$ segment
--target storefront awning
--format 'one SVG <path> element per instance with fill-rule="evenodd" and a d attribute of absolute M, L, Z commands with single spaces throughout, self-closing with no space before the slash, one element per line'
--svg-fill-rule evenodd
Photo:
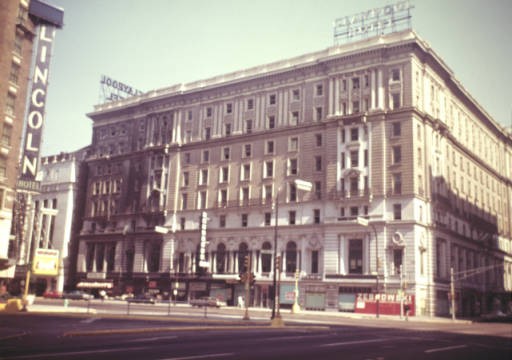
<path fill-rule="evenodd" d="M 100 289 L 109 289 L 113 288 L 113 283 L 111 282 L 99 282 L 83 281 L 85 282 L 80 282 L 77 284 L 77 288 L 84 288 L 93 289 L 91 288 Z"/>

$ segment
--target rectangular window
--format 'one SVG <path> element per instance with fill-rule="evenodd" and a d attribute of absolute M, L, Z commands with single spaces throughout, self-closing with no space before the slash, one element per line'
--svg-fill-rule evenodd
<path fill-rule="evenodd" d="M 209 140 L 211 137 L 211 129 L 210 127 L 206 127 L 204 130 L 204 136 L 205 140 Z"/>
<path fill-rule="evenodd" d="M 351 167 L 354 168 L 359 166 L 359 152 L 358 150 L 354 150 L 350 152 L 350 155 Z"/>
<path fill-rule="evenodd" d="M 289 211 L 289 225 L 295 225 L 296 223 L 296 211 Z"/>
<path fill-rule="evenodd" d="M 313 216 L 314 224 L 320 224 L 320 209 L 314 209 L 313 212 Z"/>
<path fill-rule="evenodd" d="M 248 205 L 249 199 L 249 187 L 243 187 L 241 190 L 241 201 L 244 206 Z"/>
<path fill-rule="evenodd" d="M 224 126 L 225 134 L 226 136 L 230 136 L 231 134 L 231 124 L 227 123 L 229 124 L 225 124 Z"/>
<path fill-rule="evenodd" d="M 316 145 L 317 147 L 321 147 L 323 143 L 322 134 L 315 134 Z"/>
<path fill-rule="evenodd" d="M 401 123 L 399 122 L 396 122 L 392 123 L 392 134 L 394 137 L 398 137 L 401 136 Z"/>
<path fill-rule="evenodd" d="M 398 69 L 392 69 L 392 73 L 391 76 L 393 81 L 400 81 L 400 70 Z"/>
<path fill-rule="evenodd" d="M 356 196 L 358 195 L 359 187 L 359 176 L 353 176 L 355 177 L 350 177 L 349 182 L 350 180 L 350 193 L 352 196 Z"/>
<path fill-rule="evenodd" d="M 314 274 L 318 274 L 319 270 L 319 251 L 317 250 L 312 250 L 311 253 L 311 273 Z"/>
<path fill-rule="evenodd" d="M 393 93 L 392 96 L 392 109 L 397 109 L 401 107 L 401 99 L 400 94 L 396 93 Z"/>
<path fill-rule="evenodd" d="M 187 120 L 190 121 L 192 120 L 192 112 L 190 109 L 187 113 Z"/>
<path fill-rule="evenodd" d="M 273 177 L 273 161 L 268 161 L 266 162 L 265 163 L 265 177 Z"/>
<path fill-rule="evenodd" d="M 357 128 L 351 128 L 350 131 L 351 141 L 358 141 L 359 137 L 359 128 L 355 127 Z"/>
<path fill-rule="evenodd" d="M 232 112 L 232 103 L 227 103 L 226 106 L 226 112 L 227 114 L 231 114 Z"/>
<path fill-rule="evenodd" d="M 318 171 L 322 171 L 322 157 L 320 156 L 315 156 L 315 170 Z"/>
<path fill-rule="evenodd" d="M 316 95 L 319 96 L 323 96 L 323 85 L 321 84 L 317 84 L 316 87 Z"/>
<path fill-rule="evenodd" d="M 223 160 L 229 160 L 230 158 L 230 148 L 228 147 L 224 147 L 223 150 L 222 156 Z"/>
<path fill-rule="evenodd" d="M 212 115 L 212 109 L 211 107 L 207 107 L 206 111 L 206 115 L 207 117 L 211 117 Z"/>
<path fill-rule="evenodd" d="M 183 175 L 183 180 L 182 185 L 185 186 L 189 186 L 189 174 L 188 172 L 184 172 Z"/>
<path fill-rule="evenodd" d="M 12 128 L 9 124 L 5 123 L 4 124 L 3 129 L 0 141 L 1 141 L 1 143 L 8 146 L 11 144 Z"/>
<path fill-rule="evenodd" d="M 245 144 L 244 147 L 244 157 L 249 158 L 247 157 L 251 157 L 252 153 L 252 148 L 251 144 Z"/>
<path fill-rule="evenodd" d="M 321 107 L 316 107 L 315 110 L 315 120 L 317 121 L 321 121 L 323 117 L 323 108 Z"/>
<path fill-rule="evenodd" d="M 268 204 L 272 202 L 272 185 L 265 185 L 264 188 L 265 203 Z"/>
<path fill-rule="evenodd" d="M 290 193 L 289 194 L 289 201 L 297 201 L 297 188 L 294 183 L 290 183 L 289 186 Z"/>
<path fill-rule="evenodd" d="M 188 206 L 188 195 L 187 193 L 183 193 L 182 196 L 182 200 L 181 198 L 182 202 L 182 210 L 186 210 Z"/>
<path fill-rule="evenodd" d="M 353 111 L 353 113 L 359 113 L 360 111 L 360 102 L 358 101 L 353 101 L 352 105 Z"/>
<path fill-rule="evenodd" d="M 294 89 L 292 92 L 292 100 L 296 101 L 300 100 L 300 90 L 298 89 Z"/>
<path fill-rule="evenodd" d="M 208 169 L 202 169 L 200 173 L 200 185 L 207 185 L 208 181 Z"/>
<path fill-rule="evenodd" d="M 185 230 L 186 218 L 182 217 L 180 219 L 180 228 L 181 230 Z"/>
<path fill-rule="evenodd" d="M 392 149 L 392 153 L 393 157 L 392 162 L 393 164 L 397 164 L 401 163 L 401 146 L 393 146 Z"/>
<path fill-rule="evenodd" d="M 401 220 L 402 218 L 402 209 L 401 204 L 394 204 L 393 207 L 393 214 L 394 220 Z"/>
<path fill-rule="evenodd" d="M 402 192 L 402 180 L 400 172 L 395 174 L 393 174 L 393 194 L 401 194 Z"/>
<path fill-rule="evenodd" d="M 275 127 L 275 116 L 269 116 L 268 119 L 267 128 L 270 129 L 274 129 Z"/>
<path fill-rule="evenodd" d="M 15 106 L 16 98 L 14 94 L 8 93 L 7 95 L 5 108 L 5 112 L 9 115 L 14 116 L 15 112 Z"/>
<path fill-rule="evenodd" d="M 223 182 L 224 183 L 229 181 L 229 167 L 226 166 L 221 168 L 221 177 L 220 175 L 221 182 Z"/>
<path fill-rule="evenodd" d="M 247 131 L 244 131 L 248 134 L 252 133 L 252 120 L 246 120 L 245 125 L 245 130 Z"/>
<path fill-rule="evenodd" d="M 289 159 L 289 175 L 297 175 L 298 173 L 297 163 L 297 159 L 293 158 L 294 159 Z"/>
<path fill-rule="evenodd" d="M 321 183 L 320 181 L 316 181 L 314 184 L 315 188 L 315 198 L 319 200 L 320 199 L 322 198 L 322 188 Z"/>
<path fill-rule="evenodd" d="M 223 207 L 227 206 L 228 197 L 227 193 L 227 189 L 221 189 L 219 194 L 220 198 L 219 201 L 221 207 Z"/>
<path fill-rule="evenodd" d="M 247 110 L 253 110 L 254 108 L 254 99 L 248 99 L 247 102 Z"/>
<path fill-rule="evenodd" d="M 349 274 L 363 274 L 363 244 L 362 239 L 349 239 Z"/>
<path fill-rule="evenodd" d="M 223 214 L 219 216 L 219 227 L 221 228 L 225 228 L 226 226 L 226 216 L 227 215 Z"/>
<path fill-rule="evenodd" d="M 298 149 L 298 139 L 297 137 L 293 137 L 289 139 L 289 151 L 297 151 Z"/>
<path fill-rule="evenodd" d="M 341 132 L 341 142 L 344 143 L 345 143 L 346 133 L 345 129 L 342 129 Z"/>
<path fill-rule="evenodd" d="M 269 154 L 273 154 L 274 152 L 274 141 L 270 140 L 271 141 L 267 141 L 266 146 L 266 153 Z"/>
<path fill-rule="evenodd" d="M 359 78 L 357 77 L 353 78 L 352 79 L 352 89 L 359 89 L 360 87 L 360 85 Z"/>
<path fill-rule="evenodd" d="M 9 80 L 14 84 L 18 84 L 19 77 L 19 73 L 20 67 L 17 63 L 13 62 L 12 61 L 10 72 Z"/>
<path fill-rule="evenodd" d="M 251 165 L 249 164 L 244 164 L 242 167 L 242 180 L 250 180 Z"/>
<path fill-rule="evenodd" d="M 342 169 L 345 169 L 346 168 L 346 164 L 345 153 L 341 153 L 341 165 Z"/>
<path fill-rule="evenodd" d="M 248 225 L 248 214 L 244 213 L 245 214 L 241 214 L 241 226 L 243 227 L 247 227 Z"/>
<path fill-rule="evenodd" d="M 270 95 L 269 96 L 269 104 L 271 105 L 275 105 L 276 103 L 276 94 L 272 94 Z"/>
<path fill-rule="evenodd" d="M 294 126 L 298 125 L 299 123 L 299 113 L 298 111 L 294 111 L 293 113 L 292 111 L 291 125 Z"/>
<path fill-rule="evenodd" d="M 205 191 L 201 191 L 199 194 L 199 201 L 198 208 L 200 209 L 204 209 L 206 208 L 207 192 Z"/>
<path fill-rule="evenodd" d="M 264 222 L 265 226 L 270 226 L 271 224 L 271 218 L 272 214 L 270 212 L 266 212 L 264 215 Z"/>
<path fill-rule="evenodd" d="M 207 163 L 205 162 L 209 162 L 209 152 L 208 150 L 204 150 L 203 153 L 203 158 L 202 156 L 203 162 Z"/>
<path fill-rule="evenodd" d="M 364 166 L 367 167 L 369 162 L 369 156 L 368 151 L 366 148 L 364 151 Z"/>
<path fill-rule="evenodd" d="M 359 208 L 357 206 L 353 206 L 348 210 L 350 210 L 350 214 L 351 218 L 356 218 L 359 214 Z"/>

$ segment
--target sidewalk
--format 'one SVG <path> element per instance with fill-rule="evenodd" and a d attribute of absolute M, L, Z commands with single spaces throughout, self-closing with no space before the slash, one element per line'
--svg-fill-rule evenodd
<path fill-rule="evenodd" d="M 345 312 L 332 312 L 303 310 L 296 314 L 292 314 L 290 309 L 280 309 L 281 316 L 287 321 L 296 322 L 320 322 L 332 323 L 334 319 L 347 318 L 345 319 L 377 320 L 403 322 L 407 320 L 394 315 L 380 315 L 378 319 L 374 314 L 364 314 Z M 36 313 L 51 313 L 100 314 L 104 316 L 114 315 L 118 316 L 123 315 L 127 317 L 144 315 L 150 318 L 161 316 L 161 314 L 154 314 L 150 311 L 138 312 L 134 311 L 127 315 L 125 311 L 119 312 L 104 312 L 96 310 L 94 302 L 90 304 L 90 308 L 84 307 L 35 304 L 30 305 L 26 311 Z M 456 319 L 455 321 L 450 318 L 438 317 L 416 316 L 410 316 L 408 321 L 418 323 L 418 322 L 447 324 L 470 324 L 474 321 L 463 319 Z M 270 319 L 271 311 L 270 309 L 255 307 L 250 307 L 249 312 L 255 320 L 259 320 Z M 237 317 L 243 309 L 236 307 L 225 307 L 221 308 L 229 313 L 223 316 L 227 318 Z M 182 308 L 191 309 L 190 305 L 186 304 L 172 305 L 173 313 L 176 316 L 176 309 Z M 119 304 L 118 300 L 108 300 L 104 301 Z M 223 317 L 222 313 L 209 316 Z M 181 315 L 187 315 L 185 312 Z"/>

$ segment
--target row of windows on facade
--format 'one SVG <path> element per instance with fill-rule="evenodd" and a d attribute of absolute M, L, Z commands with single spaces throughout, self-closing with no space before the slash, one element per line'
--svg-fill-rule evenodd
<path fill-rule="evenodd" d="M 450 248 L 450 252 L 448 257 L 448 242 L 443 239 L 436 239 L 436 253 L 435 272 L 434 276 L 438 278 L 449 278 L 449 271 L 447 270 L 448 260 L 451 268 L 453 268 L 455 273 L 460 273 L 459 277 L 463 277 L 463 281 L 479 284 L 485 283 L 488 285 L 494 285 L 503 284 L 503 260 L 491 259 L 480 251 L 458 245 L 452 244 Z M 505 268 L 512 276 L 512 264 L 509 263 Z"/>
<path fill-rule="evenodd" d="M 341 84 L 341 91 L 348 91 L 348 82 L 350 81 L 352 90 L 361 89 L 361 79 L 358 75 L 357 77 L 352 77 L 350 80 L 342 79 Z M 253 110 L 255 105 L 255 98 L 250 98 L 245 100 L 245 110 L 248 111 Z M 292 101 L 297 101 L 301 100 L 301 89 L 293 89 L 291 92 L 291 97 Z M 400 81 L 400 69 L 392 69 L 391 74 L 391 81 Z M 268 105 L 277 105 L 277 94 L 269 94 L 267 98 L 268 100 Z M 315 96 L 323 96 L 324 94 L 323 84 L 317 84 L 315 87 Z M 225 103 L 225 114 L 231 114 L 234 108 L 232 102 Z M 362 79 L 365 88 L 370 87 L 370 82 L 369 75 L 365 74 Z M 205 110 L 206 117 L 213 117 L 213 107 L 207 106 Z M 192 110 L 187 110 L 187 120 L 193 120 L 193 114 Z M 359 112 L 359 102 L 355 102 L 353 105 L 353 112 Z M 399 96 L 396 103 L 399 104 Z M 366 105 L 366 110 L 369 108 Z M 393 107 L 399 107 L 399 105 Z M 394 99 L 393 102 L 395 104 Z"/>
<path fill-rule="evenodd" d="M 342 115 L 355 114 L 369 110 L 369 99 L 365 97 L 362 108 L 359 100 L 352 101 L 350 110 L 346 101 L 341 103 Z M 290 112 L 291 117 L 288 125 L 292 126 L 296 126 L 301 123 L 300 112 L 297 111 Z M 275 129 L 277 125 L 276 118 L 273 114 L 266 117 L 265 126 L 267 130 Z M 401 95 L 398 93 L 391 93 L 392 109 L 397 109 L 401 107 Z M 246 119 L 243 124 L 243 132 L 248 134 L 253 132 L 253 126 L 254 124 L 252 119 Z M 318 122 L 322 120 L 324 116 L 323 107 L 314 107 L 314 120 Z M 232 128 L 233 124 L 229 123 L 224 123 L 223 136 L 232 136 Z M 212 131 L 211 127 L 205 127 L 203 131 L 202 138 L 205 140 L 210 140 L 212 136 Z M 192 139 L 192 131 L 186 129 L 185 134 L 185 141 L 189 143 Z"/>
<path fill-rule="evenodd" d="M 239 246 L 238 251 L 227 251 L 226 247 L 223 243 L 219 244 L 214 251 L 206 253 L 206 260 L 214 259 L 215 266 L 212 270 L 217 273 L 239 273 L 247 271 L 244 260 L 246 256 L 254 257 L 256 261 L 252 261 L 252 268 L 248 271 L 255 271 L 261 273 L 270 273 L 272 270 L 272 248 L 270 242 L 263 242 L 261 250 L 249 251 L 247 243 L 243 242 Z M 111 243 L 89 243 L 87 245 L 85 261 L 86 271 L 107 272 L 115 271 L 115 251 L 116 245 Z M 151 272 L 158 272 L 160 269 L 161 245 L 157 243 L 148 243 L 145 259 L 145 267 L 144 271 Z M 286 249 L 283 255 L 286 260 L 283 264 L 284 270 L 288 273 L 293 273 L 299 268 L 297 252 L 297 245 L 293 240 L 286 244 Z M 177 267 L 179 272 L 195 272 L 192 268 L 192 263 L 186 264 L 186 254 L 182 252 L 177 254 Z M 130 248 L 124 253 L 125 263 L 125 271 L 130 272 L 134 272 L 134 249 Z M 310 253 L 310 273 L 316 274 L 319 270 L 319 250 L 312 250 Z M 199 250 L 195 253 L 190 254 L 197 265 L 199 258 Z M 362 255 L 362 245 L 361 247 L 361 257 Z"/>
<path fill-rule="evenodd" d="M 341 207 L 339 221 L 355 220 L 360 215 L 368 216 L 368 206 L 366 205 L 360 207 L 356 206 L 346 207 Z M 402 220 L 402 205 L 398 203 L 393 205 L 393 220 Z M 291 210 L 287 212 L 288 225 L 297 225 L 297 210 Z M 272 226 L 272 220 L 273 216 L 272 212 L 264 212 L 262 221 L 263 226 Z M 321 213 L 320 209 L 313 209 L 312 214 L 312 224 L 321 224 Z M 240 227 L 249 227 L 249 218 L 250 214 L 246 213 L 240 213 Z M 218 218 L 218 228 L 226 228 L 227 224 L 227 214 L 220 214 Z M 186 230 L 187 218 L 185 217 L 180 217 L 180 230 Z M 257 222 L 261 221 L 259 214 L 258 216 Z"/>

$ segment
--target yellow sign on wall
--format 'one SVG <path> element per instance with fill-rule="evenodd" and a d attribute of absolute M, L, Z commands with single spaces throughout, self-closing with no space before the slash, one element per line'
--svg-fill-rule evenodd
<path fill-rule="evenodd" d="M 34 255 L 32 271 L 34 275 L 56 276 L 58 275 L 59 265 L 59 251 L 52 249 L 36 249 L 35 255 Z"/>

